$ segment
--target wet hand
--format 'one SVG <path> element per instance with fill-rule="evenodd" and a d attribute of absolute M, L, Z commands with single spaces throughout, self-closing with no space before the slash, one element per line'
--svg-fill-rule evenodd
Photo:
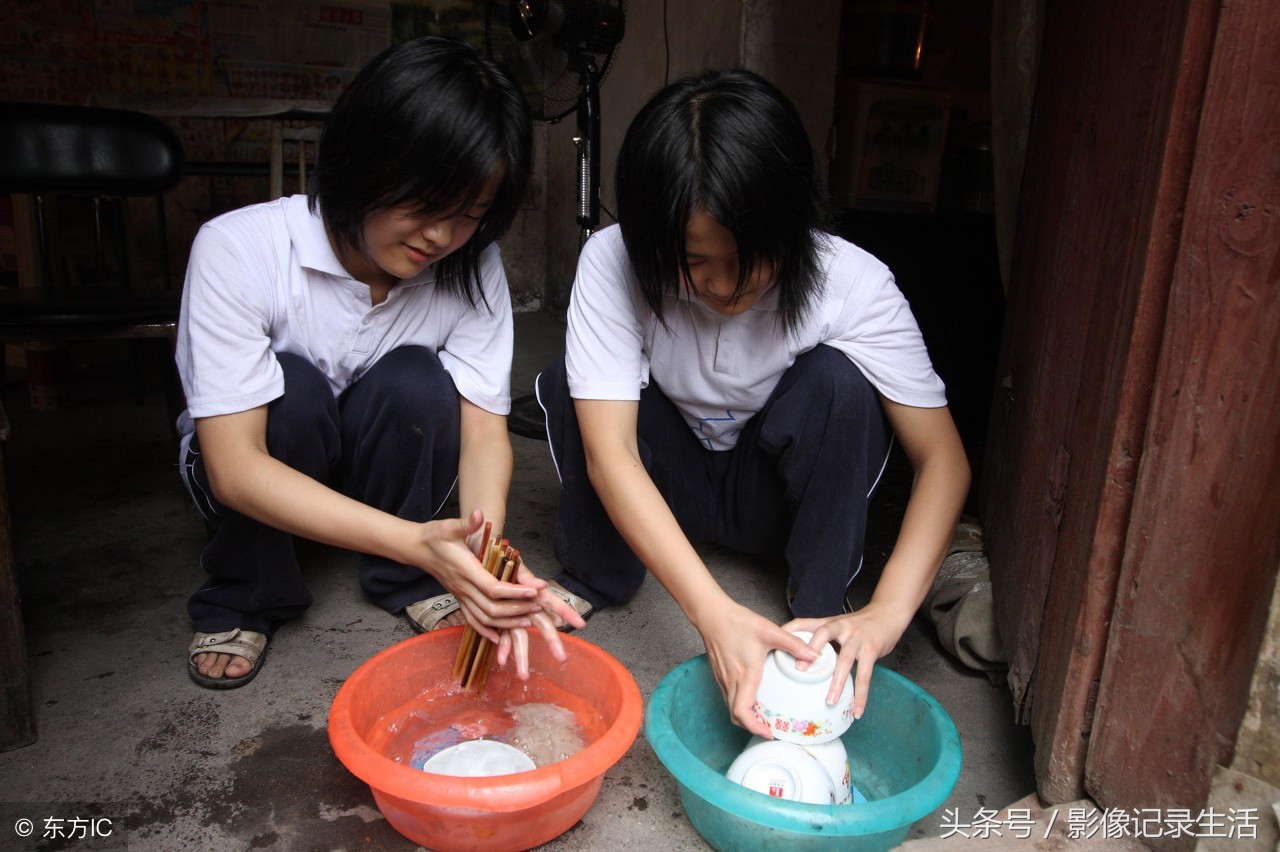
<path fill-rule="evenodd" d="M 509 659 L 514 661 L 515 672 L 518 679 L 527 680 L 530 673 L 528 628 L 519 627 L 502 631 L 497 650 L 496 663 L 501 668 L 505 668 Z M 531 616 L 532 627 L 541 633 L 553 657 L 559 662 L 564 663 L 568 658 L 558 631 L 551 619 L 545 612 L 538 612 Z"/>
<path fill-rule="evenodd" d="M 817 660 L 818 654 L 801 639 L 746 608 L 736 604 L 732 604 L 699 627 L 713 672 L 724 696 L 733 722 L 751 733 L 769 739 L 773 738 L 771 728 L 756 712 L 754 707 L 766 657 L 775 648 L 782 649 L 802 661 Z"/>
<path fill-rule="evenodd" d="M 540 633 L 554 659 L 563 664 L 568 658 L 559 629 L 566 623 L 580 629 L 585 627 L 585 620 L 570 606 L 549 590 L 546 582 L 535 575 L 521 558 L 515 578 L 517 584 L 536 590 L 535 601 L 540 608 L 528 616 L 528 623 L 502 632 L 498 647 L 496 661 L 500 667 L 504 667 L 509 659 L 514 659 L 517 677 L 523 680 L 529 676 L 528 653 L 529 641 L 527 628 L 532 627 Z"/>
<path fill-rule="evenodd" d="M 499 642 L 499 630 L 531 626 L 530 616 L 542 609 L 536 600 L 537 590 L 526 585 L 501 582 L 486 571 L 473 550 L 480 548 L 475 536 L 483 527 L 483 514 L 477 509 L 467 517 L 428 522 L 420 525 L 420 547 L 423 552 L 420 564 L 440 582 L 456 598 L 467 621 L 479 633 L 491 641 Z"/>
<path fill-rule="evenodd" d="M 839 653 L 830 689 L 826 699 L 829 704 L 835 703 L 850 672 L 854 672 L 854 693 L 853 710 L 855 719 L 862 717 L 867 704 L 874 664 L 894 649 L 911 618 L 891 608 L 873 603 L 853 613 L 825 618 L 806 618 L 796 619 L 783 626 L 788 630 L 813 632 L 810 649 L 818 649 L 828 642 L 835 643 Z"/>
<path fill-rule="evenodd" d="M 585 619 L 560 597 L 550 590 L 548 583 L 535 575 L 521 559 L 515 582 L 537 589 L 537 601 L 543 613 L 547 615 L 553 628 L 557 629 L 567 624 L 576 629 L 583 629 L 586 625 Z M 558 637 L 555 644 L 560 644 Z"/>

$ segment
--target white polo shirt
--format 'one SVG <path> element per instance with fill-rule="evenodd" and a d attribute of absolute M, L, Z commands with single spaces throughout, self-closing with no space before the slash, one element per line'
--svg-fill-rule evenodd
<path fill-rule="evenodd" d="M 202 226 L 194 240 L 184 286 L 176 358 L 189 405 L 178 425 L 184 436 L 194 431 L 193 419 L 244 411 L 266 404 L 284 394 L 284 379 L 275 354 L 286 351 L 304 357 L 324 373 L 336 397 L 391 349 L 418 344 L 436 351 L 461 395 L 490 413 L 509 413 L 513 328 L 509 291 L 498 247 L 492 244 L 482 252 L 480 267 L 484 297 L 489 307 L 472 307 L 464 297 L 448 294 L 435 287 L 433 268 L 396 285 L 382 304 L 372 305 L 370 288 L 349 276 L 332 250 L 320 216 L 309 213 L 306 196 L 298 195 L 225 213 Z"/>
<path fill-rule="evenodd" d="M 823 291 L 816 296 L 801 324 L 788 336 L 778 323 L 777 289 L 769 288 L 754 306 L 735 317 L 722 315 L 686 293 L 664 297 L 664 326 L 643 300 L 617 225 L 595 232 L 583 247 L 571 296 L 566 343 L 566 364 L 570 394 L 575 399 L 638 400 L 651 375 L 708 449 L 725 450 L 734 447 L 743 424 L 760 410 L 795 357 L 823 343 L 843 351 L 885 398 L 910 406 L 932 408 L 946 406 L 945 387 L 933 368 L 916 321 L 887 267 L 867 252 L 840 238 L 822 234 Z"/>

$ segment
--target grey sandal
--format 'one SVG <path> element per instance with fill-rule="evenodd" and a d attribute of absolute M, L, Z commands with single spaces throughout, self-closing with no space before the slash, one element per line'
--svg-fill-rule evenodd
<path fill-rule="evenodd" d="M 245 685 L 256 676 L 264 661 L 268 638 L 266 634 L 238 629 L 216 633 L 195 632 L 188 650 L 188 674 L 195 683 L 210 689 L 233 689 Z M 254 666 L 247 674 L 237 677 L 212 677 L 202 674 L 195 663 L 195 656 L 206 653 L 225 654 L 242 657 Z"/>
<path fill-rule="evenodd" d="M 419 633 L 431 632 L 441 626 L 440 622 L 446 617 L 459 609 L 460 605 L 453 595 L 446 593 L 411 604 L 405 607 L 405 614 L 413 628 Z"/>

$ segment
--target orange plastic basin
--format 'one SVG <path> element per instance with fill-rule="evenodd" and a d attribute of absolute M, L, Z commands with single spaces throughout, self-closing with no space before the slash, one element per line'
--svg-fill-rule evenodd
<path fill-rule="evenodd" d="M 563 665 L 554 660 L 538 637 L 530 638 L 531 678 L 523 683 L 509 670 L 493 669 L 486 690 L 486 699 L 553 703 L 573 711 L 588 746 L 568 758 L 531 771 L 502 776 L 467 778 L 427 773 L 396 761 L 386 753 L 391 728 L 411 710 L 421 719 L 424 712 L 445 714 L 474 698 L 460 691 L 452 678 L 452 668 L 463 628 L 453 627 L 417 636 L 384 650 L 360 666 L 340 688 L 329 711 L 328 732 L 334 752 L 347 769 L 370 786 L 376 804 L 392 826 L 415 843 L 433 850 L 526 850 L 555 838 L 577 823 L 597 799 L 605 772 L 625 754 L 636 738 L 642 717 L 642 699 L 633 677 L 612 655 L 571 633 L 562 637 L 570 659 Z"/>

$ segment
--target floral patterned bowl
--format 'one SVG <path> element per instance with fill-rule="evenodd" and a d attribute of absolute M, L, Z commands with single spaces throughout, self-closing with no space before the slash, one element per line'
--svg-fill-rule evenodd
<path fill-rule="evenodd" d="M 853 723 L 853 679 L 848 675 L 836 704 L 826 704 L 826 698 L 834 673 L 837 657 L 834 647 L 828 643 L 822 648 L 820 657 L 803 670 L 798 668 L 796 658 L 780 650 L 773 650 L 767 658 L 753 709 L 770 727 L 775 739 L 804 745 L 823 743 L 839 738 Z M 797 631 L 796 635 L 808 642 L 812 640 L 813 633 Z"/>

